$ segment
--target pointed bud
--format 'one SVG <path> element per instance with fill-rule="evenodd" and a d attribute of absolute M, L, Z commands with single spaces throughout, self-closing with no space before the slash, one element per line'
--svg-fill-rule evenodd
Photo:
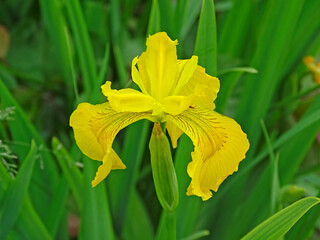
<path fill-rule="evenodd" d="M 157 195 L 161 205 L 166 212 L 174 212 L 178 204 L 178 185 L 174 166 L 172 158 L 171 153 L 169 142 L 165 134 L 162 130 L 159 122 L 155 123 L 149 145 L 151 157 L 151 163 L 154 182 L 155 187 Z"/>

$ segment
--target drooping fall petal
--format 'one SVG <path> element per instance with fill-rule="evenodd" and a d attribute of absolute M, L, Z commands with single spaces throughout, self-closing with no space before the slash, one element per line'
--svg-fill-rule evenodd
<path fill-rule="evenodd" d="M 132 123 L 142 119 L 149 118 L 152 113 L 115 112 L 108 103 L 93 105 L 86 103 L 81 103 L 78 107 L 72 114 L 70 118 L 70 126 L 73 128 L 76 142 L 82 152 L 90 158 L 96 160 L 103 161 L 103 165 L 99 169 L 97 174 L 98 179 L 107 174 L 108 169 L 123 169 L 125 166 L 112 148 L 112 144 L 117 133 L 122 129 Z"/>
<path fill-rule="evenodd" d="M 192 156 L 192 161 L 188 167 L 188 174 L 192 179 L 187 194 L 200 196 L 204 201 L 212 196 L 211 190 L 216 191 L 225 178 L 238 170 L 239 162 L 245 158 L 245 154 L 249 147 L 249 143 L 245 134 L 237 123 L 232 119 L 207 109 L 197 107 L 191 108 L 180 114 L 175 116 L 169 115 L 166 117 L 187 134 L 192 140 L 195 147 Z"/>
<path fill-rule="evenodd" d="M 73 113 L 70 118 L 70 126 L 73 127 L 77 144 L 84 154 L 93 159 L 102 160 L 106 152 L 111 149 L 113 141 L 118 132 L 130 124 L 139 120 L 148 118 L 151 114 L 151 113 L 118 112 L 113 110 L 108 103 L 94 105 L 87 103 L 81 103 Z"/>
<path fill-rule="evenodd" d="M 111 151 L 105 154 L 102 165 L 100 165 L 96 173 L 96 175 L 93 181 L 92 182 L 92 187 L 94 187 L 96 186 L 103 180 L 107 177 L 111 170 L 118 169 L 125 169 L 126 167 L 118 156 L 114 151 L 112 148 Z"/>

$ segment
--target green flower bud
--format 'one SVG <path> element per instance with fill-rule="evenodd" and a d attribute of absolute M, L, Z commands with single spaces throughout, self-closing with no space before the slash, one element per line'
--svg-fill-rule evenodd
<path fill-rule="evenodd" d="M 162 130 L 159 122 L 155 123 L 149 145 L 151 157 L 151 164 L 154 183 L 157 195 L 160 203 L 162 207 L 166 212 L 170 213 L 174 212 L 178 204 L 178 185 L 174 166 L 172 158 L 171 153 L 169 142 L 165 134 Z"/>
<path fill-rule="evenodd" d="M 281 199 L 283 204 L 290 204 L 300 199 L 304 196 L 306 192 L 305 189 L 296 185 L 285 185 L 281 190 Z"/>

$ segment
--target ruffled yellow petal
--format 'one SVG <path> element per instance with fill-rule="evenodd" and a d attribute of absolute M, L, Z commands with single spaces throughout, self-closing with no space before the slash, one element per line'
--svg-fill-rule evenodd
<path fill-rule="evenodd" d="M 178 95 L 182 95 L 187 96 L 194 93 L 196 88 L 201 89 L 196 95 L 194 102 L 196 105 L 213 110 L 215 108 L 214 101 L 216 99 L 220 86 L 220 82 L 218 78 L 209 75 L 205 73 L 205 69 L 198 64 L 192 76 L 189 81 L 185 84 L 179 92 Z M 184 65 L 186 60 L 178 60 L 178 69 L 182 69 L 181 65 Z"/>
<path fill-rule="evenodd" d="M 115 137 L 118 132 L 130 124 L 139 120 L 147 118 L 152 114 L 150 113 L 117 112 L 110 107 L 109 103 L 107 103 L 92 105 L 88 103 L 81 103 L 78 107 L 72 114 L 70 118 L 70 126 L 73 128 L 76 142 L 82 152 L 90 158 L 102 161 L 106 153 L 111 151 L 112 144 Z"/>
<path fill-rule="evenodd" d="M 95 178 L 92 182 L 93 187 L 102 181 L 109 173 L 113 169 L 122 169 L 126 168 L 118 156 L 112 148 L 112 144 L 115 137 L 120 130 L 132 123 L 142 119 L 149 119 L 152 113 L 115 112 L 108 103 L 93 105 L 86 103 L 81 103 L 78 107 L 72 114 L 70 118 L 70 126 L 73 128 L 76 142 L 81 151 L 90 158 L 96 160 L 103 161 L 102 165 L 99 167 Z"/>
<path fill-rule="evenodd" d="M 208 109 L 200 108 L 191 108 L 176 116 L 169 115 L 166 117 L 187 134 L 192 140 L 195 147 L 192 157 L 192 161 L 188 167 L 188 174 L 192 179 L 187 194 L 200 196 L 204 200 L 209 199 L 212 195 L 210 190 L 217 191 L 219 186 L 227 176 L 238 170 L 239 162 L 244 159 L 246 153 L 249 148 L 249 143 L 245 134 L 237 123 L 232 119 L 221 115 Z"/>
<path fill-rule="evenodd" d="M 142 112 L 151 111 L 155 102 L 155 99 L 150 96 L 133 89 L 129 89 L 113 90 L 111 88 L 111 82 L 107 81 L 101 88 L 104 95 L 107 96 L 111 107 L 116 111 L 121 112 Z"/>
<path fill-rule="evenodd" d="M 161 32 L 155 34 L 148 37 L 146 45 L 147 45 L 145 60 L 146 71 L 149 78 L 150 79 L 151 91 L 150 95 L 158 100 L 162 100 L 164 97 L 168 96 L 175 82 L 176 68 L 177 57 L 176 50 L 177 41 L 172 41 L 165 32 Z"/>
<path fill-rule="evenodd" d="M 92 187 L 94 187 L 96 186 L 103 180 L 107 177 L 111 170 L 118 169 L 125 169 L 126 167 L 122 162 L 118 156 L 114 151 L 113 148 L 110 152 L 105 154 L 102 165 L 99 166 L 98 170 L 94 179 L 92 182 Z"/>

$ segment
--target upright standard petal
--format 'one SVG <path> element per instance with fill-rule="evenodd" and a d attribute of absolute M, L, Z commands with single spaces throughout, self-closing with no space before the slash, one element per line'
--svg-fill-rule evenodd
<path fill-rule="evenodd" d="M 101 87 L 102 91 L 105 96 L 107 96 L 111 107 L 116 111 L 121 112 L 142 112 L 151 111 L 156 100 L 150 96 L 133 89 L 128 88 L 128 89 L 115 90 L 111 89 L 111 83 L 112 82 L 108 81 L 103 85 Z"/>
<path fill-rule="evenodd" d="M 167 116 L 168 120 L 185 132 L 191 139 L 195 147 L 192 156 L 192 161 L 188 166 L 188 174 L 192 179 L 187 194 L 200 196 L 204 200 L 209 199 L 212 195 L 210 190 L 217 191 L 219 186 L 227 176 L 238 170 L 239 162 L 244 159 L 246 153 L 249 148 L 249 143 L 245 134 L 237 123 L 232 119 L 221 115 L 211 110 L 197 107 L 191 108 L 176 116 L 170 115 Z"/>
<path fill-rule="evenodd" d="M 146 63 L 146 68 L 147 74 L 150 80 L 151 90 L 151 95 L 158 100 L 162 100 L 164 97 L 168 96 L 175 82 L 177 57 L 176 50 L 177 41 L 172 41 L 165 32 L 161 32 L 153 35 L 149 36 L 146 43 L 147 47 L 145 59 Z"/>
<path fill-rule="evenodd" d="M 100 166 L 95 179 L 92 184 L 95 186 L 97 184 L 104 178 L 105 178 L 112 169 L 123 169 L 125 166 L 112 148 L 112 144 L 115 137 L 120 130 L 132 123 L 142 119 L 149 118 L 152 113 L 115 112 L 108 103 L 93 105 L 86 103 L 81 103 L 78 107 L 72 114 L 70 118 L 70 126 L 73 128 L 76 142 L 82 152 L 90 158 L 96 160 L 103 161 L 103 164 Z"/>
<path fill-rule="evenodd" d="M 137 64 L 139 73 L 145 89 L 148 94 L 151 94 L 151 90 L 150 81 L 147 71 L 146 54 L 146 52 L 143 52 L 138 59 Z"/>
<path fill-rule="evenodd" d="M 141 77 L 140 73 L 137 68 L 137 66 L 136 66 L 139 59 L 138 57 L 135 57 L 132 62 L 131 71 L 132 78 L 133 80 L 139 87 L 142 92 L 149 95 L 149 91 L 148 93 L 146 86 L 147 88 L 147 83 L 143 81 L 142 77 Z"/>
<path fill-rule="evenodd" d="M 178 95 L 178 94 L 180 91 L 188 82 L 194 74 L 195 69 L 196 71 L 198 61 L 198 57 L 197 56 L 193 56 L 189 59 L 185 60 L 178 60 L 177 63 L 176 83 L 176 86 L 172 89 L 173 91 L 173 95 Z"/>
<path fill-rule="evenodd" d="M 214 101 L 216 98 L 220 88 L 220 82 L 218 78 L 210 76 L 211 75 L 206 74 L 205 69 L 197 64 L 196 68 L 193 72 L 193 74 L 189 81 L 185 84 L 177 94 L 178 95 L 182 95 L 187 96 L 191 94 L 195 94 L 194 103 L 199 106 L 213 110 L 215 108 Z M 185 60 L 178 60 L 178 70 L 182 65 L 186 64 Z"/>

